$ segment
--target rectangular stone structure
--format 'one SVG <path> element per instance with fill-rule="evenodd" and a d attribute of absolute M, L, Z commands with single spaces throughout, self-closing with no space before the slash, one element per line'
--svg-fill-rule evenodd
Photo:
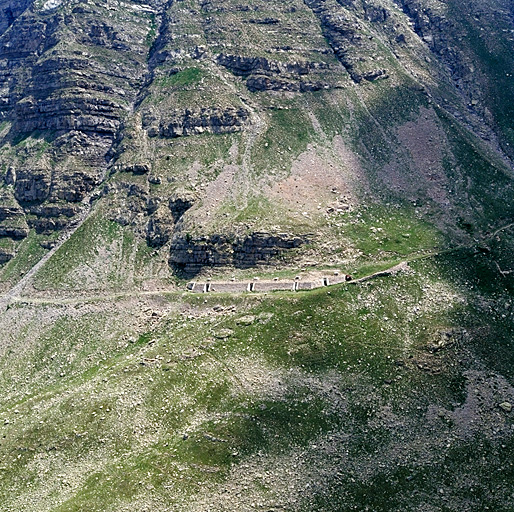
<path fill-rule="evenodd" d="M 227 293 L 241 293 L 247 291 L 247 282 L 212 282 L 211 285 L 210 292 Z"/>
<path fill-rule="evenodd" d="M 261 281 L 257 279 L 249 281 L 213 281 L 199 282 L 191 281 L 186 286 L 187 290 L 197 293 L 207 293 L 211 292 L 226 293 L 261 292 L 284 291 L 291 291 L 310 290 L 342 283 L 348 282 L 351 278 L 342 272 L 341 274 L 322 277 L 313 281 L 303 281 L 299 279 L 294 281 L 284 280 L 265 280 Z"/>
<path fill-rule="evenodd" d="M 292 281 L 286 282 L 288 281 L 276 281 L 278 282 L 271 281 L 265 282 L 267 281 L 257 281 L 254 285 L 254 291 L 257 292 L 283 291 L 293 291 L 294 287 L 294 282 Z"/>
<path fill-rule="evenodd" d="M 300 291 L 301 290 L 311 290 L 315 288 L 319 287 L 323 285 L 322 280 L 320 283 L 316 282 L 306 281 L 297 281 L 296 284 L 296 290 Z"/>
<path fill-rule="evenodd" d="M 330 285 L 339 284 L 345 282 L 346 282 L 346 276 L 345 274 L 341 274 L 336 276 L 335 275 L 331 276 L 328 277 L 329 283 Z"/>

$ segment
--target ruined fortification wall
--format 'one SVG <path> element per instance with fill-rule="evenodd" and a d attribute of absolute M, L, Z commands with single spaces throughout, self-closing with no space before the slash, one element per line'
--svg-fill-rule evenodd
<path fill-rule="evenodd" d="M 272 281 L 255 279 L 247 281 L 205 281 L 199 282 L 193 281 L 187 284 L 187 290 L 196 293 L 206 293 L 210 292 L 227 293 L 260 292 L 283 291 L 295 291 L 310 290 L 349 281 L 351 280 L 351 276 L 344 274 L 339 274 L 312 280 L 302 281 L 301 279 L 289 280 L 274 280 Z"/>

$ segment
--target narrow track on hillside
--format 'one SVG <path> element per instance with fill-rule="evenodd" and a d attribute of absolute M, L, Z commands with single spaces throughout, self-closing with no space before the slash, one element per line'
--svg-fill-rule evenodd
<path fill-rule="evenodd" d="M 7 304 L 15 298 L 29 283 L 36 274 L 45 264 L 60 248 L 82 225 L 88 217 L 91 210 L 91 206 L 88 201 L 87 206 L 85 205 L 73 223 L 73 225 L 64 232 L 57 240 L 55 245 L 13 286 L 0 298 L 0 309 L 5 308 Z"/>
<path fill-rule="evenodd" d="M 511 223 L 502 227 L 501 227 L 495 231 L 488 237 L 486 238 L 491 238 L 496 236 L 501 232 L 511 228 L 512 227 L 514 227 L 514 223 Z"/>
<path fill-rule="evenodd" d="M 76 295 L 75 297 L 31 297 L 19 295 L 37 272 L 67 240 L 71 237 L 87 218 L 92 206 L 88 205 L 81 213 L 77 222 L 60 238 L 58 243 L 15 285 L 5 294 L 0 299 L 0 310 L 4 310 L 11 303 L 69 305 L 96 302 L 101 302 L 119 300 L 126 298 L 175 296 L 191 293 L 209 295 L 216 295 L 216 291 L 204 292 L 188 292 L 186 287 L 154 290 L 136 290 L 105 293 Z M 340 285 L 354 285 L 382 277 L 387 277 L 408 269 L 410 263 L 448 254 L 464 249 L 472 249 L 478 245 L 474 244 L 464 244 L 450 248 L 412 256 L 391 266 L 356 279 L 324 285 L 324 276 L 317 279 L 318 286 L 298 290 L 287 290 L 283 288 L 284 282 L 295 282 L 287 280 L 279 281 L 276 289 L 270 288 L 264 291 L 257 291 L 219 292 L 226 295 L 236 295 L 249 294 L 258 296 L 273 292 L 279 291 L 293 295 L 299 292 L 308 292 L 312 290 Z M 514 227 L 514 223 L 510 223 L 497 229 L 489 235 L 482 237 L 482 240 L 492 239 L 503 231 Z M 214 289 L 217 283 L 227 283 L 224 281 L 207 281 Z M 275 281 L 265 280 L 255 282 L 271 284 Z M 245 284 L 253 280 L 245 280 L 238 283 Z M 328 274 L 326 279 L 331 279 Z"/>
<path fill-rule="evenodd" d="M 103 184 L 107 175 L 107 169 L 105 169 L 101 175 L 97 186 L 88 194 L 84 198 L 81 202 L 82 207 L 80 211 L 67 228 L 60 235 L 57 239 L 55 244 L 37 263 L 26 272 L 20 280 L 16 283 L 5 293 L 0 298 L 0 311 L 6 308 L 9 303 L 15 299 L 30 282 L 37 273 L 46 263 L 73 235 L 83 224 L 87 220 L 92 209 L 93 198 Z"/>

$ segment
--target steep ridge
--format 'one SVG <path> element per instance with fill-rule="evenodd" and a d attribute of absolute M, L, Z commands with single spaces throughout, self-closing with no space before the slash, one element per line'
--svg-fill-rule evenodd
<path fill-rule="evenodd" d="M 119 13 L 116 20 L 108 21 L 108 6 L 77 3 L 62 11 L 61 3 L 46 2 L 28 9 L 17 17 L 2 37 L 2 117 L 7 126 L 4 134 L 3 159 L 8 165 L 6 184 L 13 188 L 16 201 L 24 208 L 29 225 L 39 233 L 47 234 L 65 228 L 70 218 L 78 213 L 77 205 L 101 181 L 109 162 L 109 152 L 119 132 L 122 120 L 135 97 L 144 76 L 143 65 L 147 50 L 144 39 L 152 13 L 135 7 Z"/>

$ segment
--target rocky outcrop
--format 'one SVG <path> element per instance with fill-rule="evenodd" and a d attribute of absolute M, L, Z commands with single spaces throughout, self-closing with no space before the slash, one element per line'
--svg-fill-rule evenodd
<path fill-rule="evenodd" d="M 169 209 L 165 205 L 160 205 L 149 219 L 147 226 L 146 239 L 149 246 L 154 247 L 160 247 L 169 241 L 174 229 L 174 220 Z"/>
<path fill-rule="evenodd" d="M 136 163 L 134 164 L 126 164 L 118 165 L 114 166 L 113 171 L 127 172 L 132 173 L 138 175 L 148 174 L 151 169 L 150 164 L 146 163 Z"/>
<path fill-rule="evenodd" d="M 293 236 L 287 233 L 275 234 L 257 232 L 243 238 L 237 239 L 234 245 L 234 265 L 241 268 L 245 268 L 268 262 L 285 251 L 298 248 L 308 241 L 308 237 Z"/>
<path fill-rule="evenodd" d="M 73 203 L 81 202 L 101 181 L 101 176 L 82 171 L 77 171 L 75 172 L 64 172 L 56 179 L 55 173 L 52 184 L 51 197 L 54 200 L 61 200 Z"/>
<path fill-rule="evenodd" d="M 21 203 L 25 203 L 42 202 L 49 198 L 50 194 L 51 180 L 51 171 L 47 169 L 25 169 L 17 172 L 14 187 L 15 199 Z"/>
<path fill-rule="evenodd" d="M 27 218 L 27 222 L 30 228 L 32 228 L 39 234 L 49 235 L 53 232 L 62 230 L 69 226 L 70 220 L 67 216 L 43 217 L 29 216 Z"/>
<path fill-rule="evenodd" d="M 0 238 L 9 238 L 13 240 L 20 240 L 26 237 L 30 231 L 26 221 L 24 212 L 14 198 L 10 193 L 5 193 L 0 198 Z"/>
<path fill-rule="evenodd" d="M 325 62 L 283 62 L 275 61 L 262 57 L 249 57 L 221 54 L 215 59 L 218 64 L 228 69 L 236 75 L 245 77 L 248 89 L 253 92 L 266 90 L 294 92 L 309 92 L 330 88 L 329 83 L 322 81 L 306 81 L 300 78 L 313 73 L 319 73 L 330 68 Z"/>
<path fill-rule="evenodd" d="M 308 236 L 295 236 L 287 234 L 254 233 L 244 237 L 232 237 L 220 234 L 201 237 L 195 237 L 178 235 L 173 238 L 170 251 L 170 264 L 177 270 L 187 275 L 194 275 L 206 267 L 216 267 L 235 266 L 241 268 L 247 268 L 268 263 L 285 252 L 299 247 L 308 241 Z"/>
<path fill-rule="evenodd" d="M 144 81 L 148 49 L 144 37 L 151 24 L 153 8 L 128 5 L 122 18 L 113 19 L 101 4 L 48 2 L 0 0 L 0 123 L 5 120 L 10 130 L 4 131 L 1 143 L 13 148 L 0 162 L 10 168 L 4 183 L 13 187 L 15 197 L 23 209 L 29 226 L 43 233 L 63 229 L 70 223 L 77 210 L 60 203 L 79 203 L 99 184 L 109 165 L 125 117 Z M 47 204 L 46 209 L 33 207 Z"/>
<path fill-rule="evenodd" d="M 373 23 L 384 23 L 390 16 L 389 10 L 382 6 L 370 5 L 364 1 L 363 6 L 365 18 L 369 21 Z"/>
<path fill-rule="evenodd" d="M 193 207 L 193 206 L 197 200 L 196 196 L 192 192 L 184 190 L 176 190 L 169 199 L 168 205 L 170 210 L 173 217 L 174 222 L 177 223 L 182 217 L 186 211 Z"/>
<path fill-rule="evenodd" d="M 473 74 L 474 65 L 472 61 L 467 62 L 463 50 L 465 48 L 456 45 L 455 36 L 456 27 L 454 22 L 442 12 L 432 8 L 419 0 L 400 0 L 399 2 L 402 9 L 412 21 L 412 25 L 415 32 L 437 57 L 445 63 L 454 80 L 461 81 Z M 462 40 L 462 32 L 458 30 L 461 35 L 460 39 Z"/>
<path fill-rule="evenodd" d="M 170 240 L 185 212 L 193 206 L 197 199 L 191 192 L 183 190 L 176 190 L 167 201 L 161 199 L 156 197 L 149 197 L 147 201 L 147 212 L 150 216 L 146 229 L 146 239 L 148 244 L 152 247 L 161 247 Z"/>
<path fill-rule="evenodd" d="M 49 234 L 54 231 L 58 231 L 66 228 L 72 219 L 80 210 L 79 206 L 75 204 L 70 204 L 61 200 L 61 202 L 47 202 L 40 204 L 25 205 L 25 210 L 27 214 L 27 222 L 29 227 L 34 229 L 38 234 Z"/>
<path fill-rule="evenodd" d="M 24 213 L 22 208 L 15 202 L 10 194 L 6 193 L 0 197 L 0 222 L 16 218 L 23 218 Z"/>
<path fill-rule="evenodd" d="M 134 232 L 146 240 L 148 246 L 158 248 L 168 243 L 177 229 L 184 213 L 194 205 L 197 199 L 196 195 L 189 190 L 179 189 L 173 191 L 170 195 L 160 194 L 156 191 L 152 191 L 150 185 L 150 176 L 146 175 L 136 183 L 121 180 L 106 186 L 103 195 L 111 194 L 114 199 L 108 213 L 108 219 L 124 226 L 130 226 Z M 144 167 L 145 164 L 136 164 L 132 165 L 122 165 L 123 169 L 135 167 Z"/>
<path fill-rule="evenodd" d="M 0 3 L 0 35 L 2 35 L 14 22 L 29 6 L 33 2 L 30 0 L 2 0 Z"/>
<path fill-rule="evenodd" d="M 203 133 L 210 133 L 217 134 L 232 133 L 241 130 L 249 118 L 249 112 L 243 108 L 230 107 L 223 110 L 215 108 L 203 108 L 198 110 L 188 109 L 175 111 L 160 120 L 158 125 L 155 124 L 156 119 L 148 115 L 143 117 L 143 125 L 147 130 L 148 135 L 152 137 L 159 136 L 167 138 L 173 138 L 185 136 L 197 135 Z"/>
<path fill-rule="evenodd" d="M 253 18 L 248 20 L 247 23 L 253 24 L 264 25 L 278 25 L 281 21 L 275 18 L 267 17 L 265 18 Z"/>
<path fill-rule="evenodd" d="M 78 171 L 70 174 L 64 173 L 59 175 L 48 169 L 21 169 L 9 175 L 9 179 L 13 181 L 14 196 L 17 202 L 24 208 L 20 210 L 20 215 L 27 215 L 26 224 L 40 233 L 49 233 L 66 228 L 70 221 L 79 211 L 78 205 L 94 187 L 98 183 L 96 179 L 87 173 L 83 173 Z"/>
<path fill-rule="evenodd" d="M 114 136 L 119 129 L 121 115 L 120 106 L 112 101 L 91 96 L 71 99 L 46 99 L 36 100 L 32 97 L 25 98 L 16 104 L 16 123 L 13 129 L 20 133 L 30 133 L 36 130 L 63 131 L 76 130 L 84 132 Z"/>
<path fill-rule="evenodd" d="M 0 222 L 0 238 L 9 238 L 15 240 L 21 240 L 27 237 L 29 233 L 29 227 L 24 217 L 22 217 L 19 223 L 12 224 L 8 221 L 4 221 Z"/>
<path fill-rule="evenodd" d="M 15 256 L 16 248 L 16 242 L 22 240 L 28 236 L 29 232 L 29 227 L 26 221 L 26 217 L 24 212 L 14 197 L 11 190 L 7 189 L 0 197 L 0 264 L 6 263 Z"/>
<path fill-rule="evenodd" d="M 489 48 L 511 37 L 511 18 L 490 38 L 487 31 L 500 8 L 510 12 L 501 2 L 467 5 L 462 20 L 450 11 L 459 3 L 421 0 L 393 0 L 396 5 L 378 0 L 304 0 L 291 6 L 274 0 L 248 5 L 206 1 L 188 3 L 163 0 L 128 0 L 117 10 L 109 2 L 0 0 L 0 168 L 5 172 L 2 186 L 13 197 L 0 206 L 0 237 L 14 241 L 24 238 L 31 227 L 41 234 L 67 228 L 78 213 L 80 204 L 108 177 L 105 189 L 113 193 L 113 209 L 106 215 L 127 226 L 154 248 L 173 243 L 171 261 L 178 266 L 250 265 L 269 260 L 291 247 L 289 239 L 267 234 L 232 239 L 227 235 L 187 238 L 184 234 L 196 197 L 172 190 L 185 185 L 203 194 L 222 169 L 233 166 L 240 185 L 261 187 L 265 180 L 252 181 L 274 156 L 260 150 L 277 142 L 279 155 L 295 157 L 298 145 L 276 139 L 275 123 L 282 122 L 284 131 L 294 124 L 293 116 L 266 116 L 266 109 L 301 109 L 298 124 L 312 115 L 314 130 L 321 134 L 332 121 L 322 105 L 343 105 L 357 116 L 357 104 L 374 105 L 369 112 L 385 127 L 389 117 L 370 96 L 379 89 L 368 85 L 393 73 L 392 89 L 435 73 L 433 82 L 421 84 L 428 96 L 459 121 L 467 115 L 480 121 L 494 117 L 489 104 L 480 109 L 480 99 L 490 95 L 506 112 L 513 103 L 500 94 L 511 83 L 476 80 L 481 70 L 464 50 L 474 43 L 487 58 Z M 179 137 L 240 132 L 248 129 L 246 135 L 211 158 L 199 147 L 197 161 L 186 162 L 197 149 Z M 192 224 L 211 230 L 212 211 L 202 211 L 210 221 Z M 317 94 L 312 102 L 307 93 L 336 88 L 341 91 Z M 343 123 L 333 118 L 333 133 L 342 133 Z M 433 85 L 442 77 L 446 81 L 439 94 Z M 357 103 L 352 82 L 362 85 Z M 290 157 L 283 159 L 282 171 L 287 174 Z M 212 136 L 200 142 L 218 144 Z M 269 91 L 292 94 L 249 94 Z M 512 65 L 500 67 L 503 75 Z M 457 105 L 455 98 L 468 100 Z"/>
<path fill-rule="evenodd" d="M 66 217 L 71 218 L 75 216 L 80 211 L 80 207 L 75 204 L 70 204 L 66 202 L 59 203 L 45 203 L 41 205 L 31 205 L 26 208 L 26 211 L 30 214 L 42 217 Z"/>
<path fill-rule="evenodd" d="M 513 110 L 505 106 L 514 104 L 514 90 L 511 85 L 512 72 L 505 72 L 505 69 L 513 69 L 512 54 L 512 38 L 505 35 L 514 32 L 514 18 L 506 3 L 500 2 L 428 2 L 424 0 L 396 0 L 404 13 L 410 18 L 413 30 L 431 53 L 431 57 L 440 64 L 441 68 L 453 84 L 456 95 L 460 96 L 461 106 L 447 105 L 454 116 L 465 123 L 474 132 L 486 141 L 490 141 L 513 159 L 514 153 L 510 128 L 514 114 Z"/>
<path fill-rule="evenodd" d="M 246 77 L 253 74 L 266 75 L 270 76 L 278 74 L 288 74 L 302 76 L 316 71 L 329 69 L 329 67 L 326 63 L 320 62 L 283 62 L 275 61 L 262 57 L 249 57 L 234 55 L 219 54 L 215 61 L 220 65 L 228 69 L 233 73 L 237 75 Z"/>
<path fill-rule="evenodd" d="M 59 175 L 55 172 L 49 169 L 34 169 L 27 168 L 19 169 L 16 173 L 14 183 L 14 193 L 17 200 L 26 207 L 30 209 L 32 203 L 40 203 L 47 200 L 56 201 L 60 200 L 75 203 L 82 201 L 85 197 L 98 183 L 98 178 L 85 172 L 78 171 L 70 173 L 63 173 Z M 48 211 L 52 211 L 51 207 Z"/>
<path fill-rule="evenodd" d="M 387 71 L 377 67 L 371 56 L 377 53 L 378 48 L 373 36 L 368 32 L 360 21 L 349 13 L 344 2 L 339 2 L 343 6 L 336 10 L 327 0 L 304 0 L 304 2 L 318 17 L 324 34 L 333 51 L 354 82 L 360 83 L 364 80 L 369 81 L 388 77 Z"/>
<path fill-rule="evenodd" d="M 6 263 L 12 259 L 15 255 L 15 251 L 14 246 L 0 246 L 0 264 L 2 264 Z"/>
<path fill-rule="evenodd" d="M 464 33 L 456 27 L 455 21 L 440 11 L 419 0 L 399 0 L 399 4 L 403 10 L 412 21 L 412 25 L 415 32 L 430 49 L 437 58 L 443 61 L 452 77 L 461 87 L 465 84 L 469 87 L 474 89 L 472 95 L 480 98 L 480 87 L 476 80 L 475 65 L 472 58 L 466 57 L 465 48 L 461 43 Z M 459 45 L 455 39 L 456 31 L 459 36 Z"/>
<path fill-rule="evenodd" d="M 314 82 L 294 81 L 275 78 L 271 78 L 267 76 L 253 76 L 248 78 L 246 84 L 249 90 L 253 92 L 270 90 L 271 91 L 303 92 L 312 92 L 330 88 L 329 84 L 322 82 Z"/>

